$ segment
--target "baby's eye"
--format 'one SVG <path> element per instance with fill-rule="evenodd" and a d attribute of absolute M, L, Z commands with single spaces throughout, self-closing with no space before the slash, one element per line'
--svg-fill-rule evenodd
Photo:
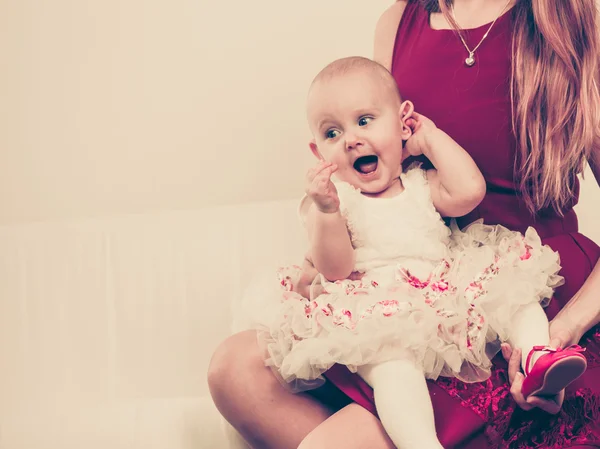
<path fill-rule="evenodd" d="M 330 129 L 326 131 L 325 136 L 328 139 L 333 139 L 339 136 L 339 131 L 335 129 Z"/>
<path fill-rule="evenodd" d="M 359 118 L 358 122 L 359 126 L 365 126 L 373 120 L 373 117 L 365 116 L 360 118 Z"/>

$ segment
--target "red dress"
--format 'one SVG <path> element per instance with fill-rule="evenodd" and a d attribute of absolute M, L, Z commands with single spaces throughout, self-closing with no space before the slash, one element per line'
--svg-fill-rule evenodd
<path fill-rule="evenodd" d="M 392 70 L 403 97 L 414 102 L 416 110 L 430 118 L 469 152 L 483 173 L 487 183 L 487 196 L 476 210 L 459 220 L 461 227 L 481 217 L 488 224 L 501 224 L 511 229 L 523 232 L 530 226 L 534 226 L 544 242 L 559 252 L 566 282 L 557 292 L 546 312 L 551 319 L 582 285 L 600 256 L 600 247 L 578 232 L 577 216 L 572 208 L 577 202 L 577 196 L 562 218 L 551 210 L 544 210 L 535 218 L 528 212 L 514 185 L 513 169 L 516 158 L 516 141 L 511 129 L 510 91 L 509 87 L 512 25 L 513 21 L 511 10 L 500 17 L 475 55 L 476 64 L 467 68 L 463 61 L 469 55 L 453 30 L 435 30 L 430 27 L 428 14 L 417 0 L 410 0 L 404 12 L 395 42 Z M 587 333 L 580 344 L 587 347 L 588 371 L 567 389 L 566 399 L 560 415 L 552 416 L 540 411 L 523 412 L 515 404 L 510 394 L 505 361 L 497 356 L 492 376 L 486 383 L 464 384 L 454 379 L 441 378 L 429 385 L 435 412 L 438 434 L 443 445 L 448 448 L 478 449 L 495 447 L 526 448 L 560 448 L 585 444 L 600 448 L 600 326 Z M 349 372 L 345 366 L 335 365 L 325 376 L 352 400 L 376 414 L 372 391 L 358 376 Z M 467 44 L 472 48 L 479 42 L 489 25 L 467 31 Z"/>

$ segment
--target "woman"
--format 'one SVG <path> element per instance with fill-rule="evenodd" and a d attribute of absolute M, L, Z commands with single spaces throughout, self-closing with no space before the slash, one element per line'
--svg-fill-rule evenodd
<path fill-rule="evenodd" d="M 588 158 L 596 179 L 600 181 L 600 122 L 598 17 L 594 0 L 457 0 L 439 5 L 437 0 L 400 0 L 382 15 L 376 30 L 375 59 L 391 70 L 404 96 L 414 101 L 416 109 L 430 118 L 469 151 L 486 177 L 488 188 L 486 198 L 474 212 L 458 220 L 461 227 L 479 218 L 520 231 L 533 225 L 546 243 L 560 253 L 565 280 L 548 309 L 554 346 L 564 347 L 578 342 L 587 348 L 588 371 L 566 391 L 566 397 L 524 400 L 520 392 L 524 375 L 519 372 L 520 352 L 505 348 L 504 354 L 509 363 L 497 359 L 491 379 L 481 384 L 464 384 L 445 377 L 429 384 L 439 437 L 444 446 L 474 449 L 503 446 L 530 448 L 600 447 L 600 247 L 577 232 L 577 220 L 572 207 L 578 202 L 577 176 Z M 341 365 L 327 372 L 328 384 L 309 395 L 293 395 L 286 392 L 265 366 L 252 331 L 230 337 L 217 350 L 210 365 L 209 382 L 213 399 L 221 412 L 254 448 L 393 448 L 374 413 L 372 393 L 367 385 Z"/>

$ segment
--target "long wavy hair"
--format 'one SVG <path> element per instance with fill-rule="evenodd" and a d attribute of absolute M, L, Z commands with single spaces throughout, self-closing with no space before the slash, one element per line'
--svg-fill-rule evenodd
<path fill-rule="evenodd" d="M 520 158 L 515 163 L 515 171 L 521 192 L 528 208 L 533 213 L 551 207 L 561 215 L 572 202 L 575 186 L 575 177 L 584 170 L 586 162 L 594 156 L 593 150 L 600 148 L 600 61 L 599 14 L 596 0 L 517 0 L 513 8 L 514 28 L 512 43 L 512 72 L 511 81 L 512 125 L 517 141 Z M 461 31 L 450 10 L 453 0 L 420 0 L 429 12 L 441 12 L 457 33 Z"/>

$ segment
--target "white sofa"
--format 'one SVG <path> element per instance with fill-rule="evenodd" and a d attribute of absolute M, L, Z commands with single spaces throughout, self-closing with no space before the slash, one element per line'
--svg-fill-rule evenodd
<path fill-rule="evenodd" d="M 256 268 L 299 261 L 305 248 L 305 237 L 295 216 L 296 200 L 211 208 L 198 211 L 173 212 L 64 222 L 33 223 L 0 227 L 0 449 L 167 449 L 242 448 L 246 446 L 224 428 L 207 392 L 206 372 L 211 352 L 230 331 L 231 309 Z M 585 191 L 581 210 L 582 229 L 600 241 L 599 217 L 591 204 L 598 204 L 599 192 L 592 179 Z"/>
<path fill-rule="evenodd" d="M 244 447 L 240 444 L 229 445 L 206 386 L 206 372 L 211 352 L 230 331 L 232 299 L 238 298 L 256 266 L 299 261 L 305 246 L 304 235 L 295 217 L 295 200 L 177 212 L 66 222 L 38 223 L 0 227 L 0 449 L 151 449 L 186 449 Z"/>

